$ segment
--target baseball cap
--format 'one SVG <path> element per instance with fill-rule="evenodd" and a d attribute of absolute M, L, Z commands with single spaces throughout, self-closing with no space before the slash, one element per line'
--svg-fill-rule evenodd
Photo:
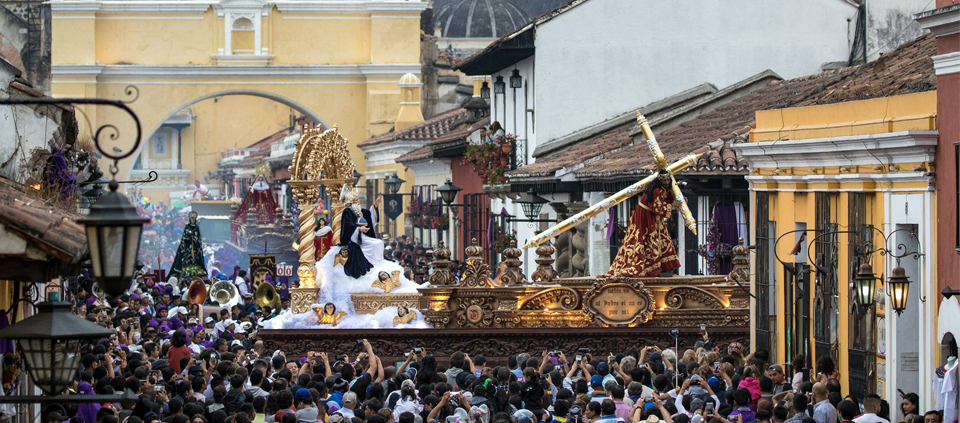
<path fill-rule="evenodd" d="M 52 411 L 47 414 L 47 421 L 64 421 L 69 420 L 69 418 L 62 415 L 55 411 Z"/>
<path fill-rule="evenodd" d="M 196 318 L 192 318 L 188 320 L 187 324 L 190 325 L 195 325 L 199 323 L 197 319 Z"/>
<path fill-rule="evenodd" d="M 312 403 L 312 396 L 310 392 L 307 388 L 299 388 L 296 392 L 295 397 L 298 402 L 302 402 L 311 401 Z"/>
<path fill-rule="evenodd" d="M 661 361 L 662 359 L 662 354 L 658 352 L 655 352 L 650 355 L 649 361 Z"/>
<path fill-rule="evenodd" d="M 356 393 L 352 392 L 348 392 L 343 395 L 342 400 L 345 404 L 348 403 L 352 403 L 350 404 L 356 403 L 357 399 L 357 397 Z"/>
<path fill-rule="evenodd" d="M 214 323 L 215 321 L 216 320 L 209 316 L 205 318 L 204 323 Z"/>
<path fill-rule="evenodd" d="M 712 388 L 716 388 L 720 386 L 720 382 L 718 378 L 714 376 L 713 376 L 709 378 L 707 382 L 710 387 Z"/>
<path fill-rule="evenodd" d="M 608 363 L 604 362 L 602 362 L 598 364 L 597 368 L 597 372 L 602 375 L 609 373 L 609 367 Z"/>
<path fill-rule="evenodd" d="M 596 374 L 591 377 L 591 382 L 590 380 L 591 387 L 598 388 L 602 386 L 602 383 L 603 377 L 597 374 Z"/>
<path fill-rule="evenodd" d="M 769 371 L 773 371 L 783 373 L 783 371 L 782 367 L 778 364 L 772 364 L 767 367 L 768 372 Z"/>

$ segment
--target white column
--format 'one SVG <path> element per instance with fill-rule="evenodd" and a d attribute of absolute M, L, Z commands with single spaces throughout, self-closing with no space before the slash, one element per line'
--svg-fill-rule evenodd
<path fill-rule="evenodd" d="M 176 142 L 173 142 L 172 136 L 168 137 L 169 143 L 167 150 L 171 155 L 171 170 L 179 170 L 178 165 L 177 158 L 179 153 L 178 149 L 180 148 L 181 140 L 180 138 L 182 130 L 176 131 L 177 137 Z"/>

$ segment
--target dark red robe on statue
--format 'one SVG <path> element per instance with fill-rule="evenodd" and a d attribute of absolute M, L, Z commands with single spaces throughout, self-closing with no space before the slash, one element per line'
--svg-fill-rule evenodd
<path fill-rule="evenodd" d="M 640 202 L 633 212 L 621 247 L 606 276 L 633 277 L 656 277 L 662 272 L 680 268 L 679 258 L 668 231 L 665 219 L 672 216 L 674 197 L 664 188 L 656 188 L 653 192 L 653 199 L 648 199 L 646 193 L 642 196 Z"/>
<path fill-rule="evenodd" d="M 256 182 L 245 196 L 231 220 L 232 240 L 237 243 L 238 228 L 246 223 L 248 210 L 253 208 L 255 211 L 257 225 L 267 225 L 275 223 L 277 205 L 272 193 L 262 176 L 258 176 Z"/>
<path fill-rule="evenodd" d="M 334 244 L 333 241 L 333 232 L 329 226 L 325 226 L 315 232 L 314 244 L 315 248 L 315 260 L 320 261 L 321 259 Z"/>

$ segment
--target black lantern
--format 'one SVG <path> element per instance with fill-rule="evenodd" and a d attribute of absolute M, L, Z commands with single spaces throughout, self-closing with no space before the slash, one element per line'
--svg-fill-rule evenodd
<path fill-rule="evenodd" d="M 905 274 L 905 269 L 898 266 L 893 269 L 890 277 L 887 283 L 887 291 L 891 298 L 891 305 L 893 309 L 899 317 L 906 308 L 909 290 L 909 286 L 911 282 Z"/>
<path fill-rule="evenodd" d="M 854 282 L 854 287 L 857 301 L 860 306 L 868 307 L 874 303 L 874 299 L 876 286 L 876 278 L 873 273 L 872 266 L 868 263 L 864 263 L 859 267 L 859 271 Z"/>
<path fill-rule="evenodd" d="M 397 194 L 400 189 L 402 184 L 407 181 L 398 178 L 396 173 L 389 178 L 384 181 L 385 186 L 390 194 Z"/>
<path fill-rule="evenodd" d="M 94 276 L 98 285 L 108 297 L 116 297 L 124 293 L 130 287 L 132 278 L 135 271 L 143 225 L 150 220 L 140 217 L 135 208 L 125 196 L 117 191 L 119 184 L 113 179 L 109 184 L 109 191 L 105 194 L 90 208 L 90 212 L 86 218 L 78 222 L 86 226 L 88 247 L 90 252 Z"/>
<path fill-rule="evenodd" d="M 503 77 L 504 76 L 497 76 L 495 81 L 494 84 L 494 94 L 504 94 L 505 92 L 505 83 Z"/>
<path fill-rule="evenodd" d="M 522 78 L 520 74 L 518 69 L 513 69 L 510 78 L 510 88 L 522 88 Z"/>
<path fill-rule="evenodd" d="M 514 201 L 516 203 L 520 204 L 527 219 L 532 220 L 536 220 L 539 216 L 540 211 L 544 204 L 548 203 L 549 201 L 535 194 L 533 189 L 529 189 L 526 194 Z"/>
<path fill-rule="evenodd" d="M 0 337 L 11 339 L 18 342 L 29 374 L 34 383 L 45 395 L 52 396 L 57 395 L 69 387 L 79 366 L 82 355 L 70 350 L 70 341 L 95 340 L 109 337 L 114 332 L 77 316 L 71 312 L 71 303 L 59 301 L 59 293 L 51 293 L 48 301 L 37 304 L 37 313 L 0 331 Z"/>
<path fill-rule="evenodd" d="M 489 99 L 490 97 L 490 89 L 489 85 L 487 81 L 483 81 L 480 90 L 480 97 L 483 99 Z"/>
<path fill-rule="evenodd" d="M 436 189 L 440 194 L 443 202 L 448 205 L 454 203 L 457 198 L 458 192 L 462 190 L 462 189 L 452 184 L 449 178 L 442 187 Z"/>

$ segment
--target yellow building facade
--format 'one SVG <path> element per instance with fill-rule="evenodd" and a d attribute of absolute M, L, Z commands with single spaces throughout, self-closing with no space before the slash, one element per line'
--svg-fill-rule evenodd
<path fill-rule="evenodd" d="M 218 168 L 221 151 L 245 147 L 278 129 L 278 123 L 286 123 L 292 110 L 326 127 L 337 125 L 350 142 L 351 153 L 360 173 L 364 173 L 366 160 L 355 144 L 393 128 L 402 99 L 397 83 L 404 74 L 420 74 L 420 14 L 430 3 L 417 1 L 338 1 L 318 0 L 288 1 L 236 0 L 179 2 L 116 0 L 96 1 L 56 1 L 51 2 L 53 15 L 53 96 L 120 99 L 138 98 L 129 105 L 141 120 L 143 143 L 135 156 L 120 163 L 119 179 L 141 179 L 150 169 L 160 172 L 160 181 L 143 187 L 162 199 L 165 192 L 182 191 Z M 89 106 L 82 109 L 93 129 L 105 124 L 115 125 L 120 136 L 114 141 L 102 137 L 103 148 L 129 149 L 138 130 L 131 119 L 115 108 Z M 179 129 L 178 125 L 199 124 L 200 117 L 225 122 L 214 129 Z M 149 151 L 158 132 L 173 141 L 157 151 Z M 131 171 L 137 161 L 148 164 L 140 170 Z M 137 93 L 127 91 L 128 84 L 137 87 Z M 88 125 L 82 124 L 81 131 L 89 136 Z"/>
<path fill-rule="evenodd" d="M 749 143 L 737 145 L 738 153 L 750 162 L 752 242 L 756 249 L 752 275 L 754 295 L 752 344 L 770 345 L 771 362 L 788 366 L 798 355 L 803 355 L 811 375 L 820 372 L 815 363 L 823 356 L 830 356 L 836 364 L 844 394 L 861 397 L 873 391 L 888 399 L 897 398 L 896 389 L 923 394 L 930 390 L 936 343 L 935 310 L 936 288 L 934 254 L 935 230 L 934 152 L 937 141 L 936 122 L 936 91 L 827 105 L 759 111 Z M 906 310 L 899 317 L 891 310 L 886 278 L 898 264 L 912 281 Z M 858 307 L 851 287 L 860 265 L 870 263 L 878 280 L 874 307 Z"/>

